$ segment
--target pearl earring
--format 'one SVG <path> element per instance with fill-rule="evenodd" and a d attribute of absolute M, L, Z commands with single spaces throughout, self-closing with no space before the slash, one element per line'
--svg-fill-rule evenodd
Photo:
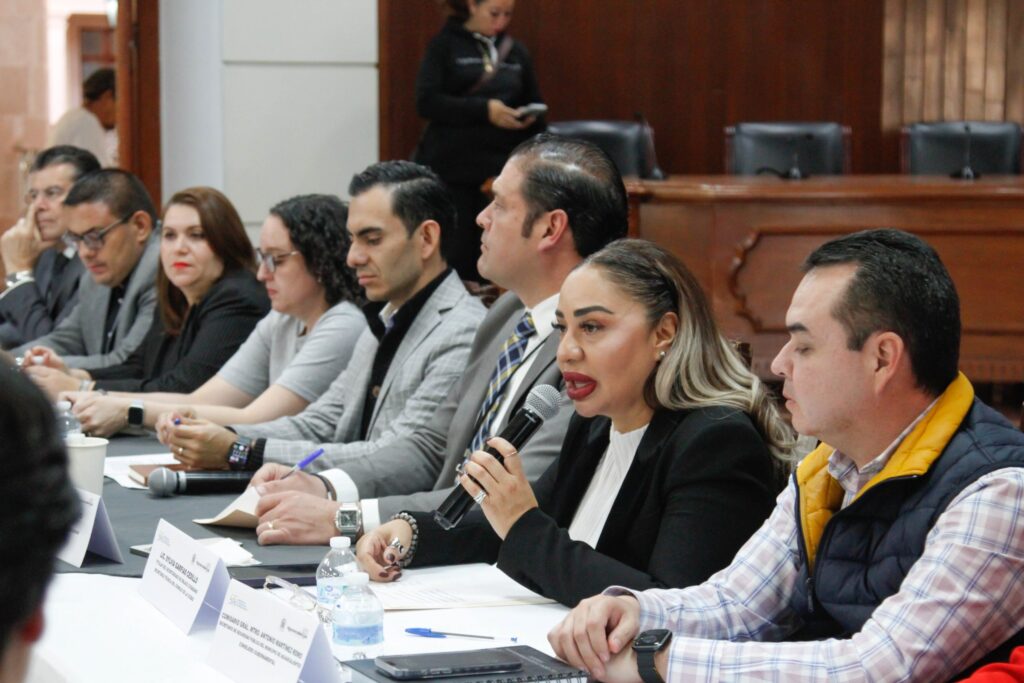
<path fill-rule="evenodd" d="M 661 350 L 659 353 L 659 360 L 663 360 L 664 359 L 666 355 L 666 351 L 665 350 Z"/>

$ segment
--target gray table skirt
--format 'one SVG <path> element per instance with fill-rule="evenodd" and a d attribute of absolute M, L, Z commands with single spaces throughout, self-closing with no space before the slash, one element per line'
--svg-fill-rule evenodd
<path fill-rule="evenodd" d="M 221 536 L 236 539 L 264 565 L 270 567 L 286 565 L 316 565 L 328 551 L 327 546 L 259 546 L 254 530 L 220 526 L 205 526 L 194 523 L 192 519 L 213 517 L 229 504 L 238 494 L 215 494 L 174 496 L 165 498 L 155 498 L 148 491 L 127 489 L 108 479 L 104 481 L 103 499 L 125 562 L 121 564 L 89 553 L 82 567 L 78 568 L 58 560 L 56 571 L 106 574 L 116 576 L 138 577 L 142 575 L 147 558 L 130 553 L 130 546 L 152 543 L 158 521 L 163 518 L 193 538 Z M 108 448 L 108 457 L 164 452 L 167 448 L 151 437 L 118 436 L 111 439 Z"/>

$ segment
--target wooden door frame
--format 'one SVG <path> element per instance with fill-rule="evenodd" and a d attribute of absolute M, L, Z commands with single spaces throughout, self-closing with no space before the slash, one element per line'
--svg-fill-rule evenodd
<path fill-rule="evenodd" d="M 117 50 L 118 129 L 121 166 L 137 175 L 149 191 L 156 206 L 162 205 L 162 191 L 160 109 L 159 30 L 159 0 L 120 0 L 115 35 Z"/>

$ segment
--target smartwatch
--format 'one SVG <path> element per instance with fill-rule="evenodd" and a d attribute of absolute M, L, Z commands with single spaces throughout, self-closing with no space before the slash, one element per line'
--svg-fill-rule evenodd
<path fill-rule="evenodd" d="M 144 402 L 140 400 L 136 400 L 131 403 L 127 412 L 127 424 L 132 427 L 142 427 L 144 423 Z"/>
<path fill-rule="evenodd" d="M 632 647 L 636 655 L 639 674 L 644 683 L 665 683 L 655 666 L 655 655 L 669 643 L 672 637 L 672 632 L 667 629 L 655 629 L 642 632 L 634 639 Z"/>
<path fill-rule="evenodd" d="M 358 503 L 343 503 L 339 507 L 335 515 L 335 525 L 339 533 L 344 536 L 354 538 L 362 531 L 362 519 L 361 508 Z"/>
<path fill-rule="evenodd" d="M 252 448 L 252 439 L 240 435 L 232 445 L 228 457 L 228 465 L 231 470 L 240 471 L 244 471 L 249 469 L 249 458 Z"/>

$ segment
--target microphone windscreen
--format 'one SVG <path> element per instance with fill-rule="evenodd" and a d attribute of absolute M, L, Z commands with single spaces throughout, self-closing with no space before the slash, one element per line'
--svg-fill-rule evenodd
<path fill-rule="evenodd" d="M 531 410 L 537 414 L 542 420 L 547 420 L 554 416 L 557 412 L 561 403 L 561 394 L 558 389 L 551 385 L 545 384 L 538 384 L 529 393 L 524 401 L 523 407 Z"/>
<path fill-rule="evenodd" d="M 148 479 L 148 485 L 149 489 L 155 496 L 162 497 L 172 495 L 176 493 L 177 483 L 176 473 L 165 467 L 160 467 L 149 474 Z"/>

